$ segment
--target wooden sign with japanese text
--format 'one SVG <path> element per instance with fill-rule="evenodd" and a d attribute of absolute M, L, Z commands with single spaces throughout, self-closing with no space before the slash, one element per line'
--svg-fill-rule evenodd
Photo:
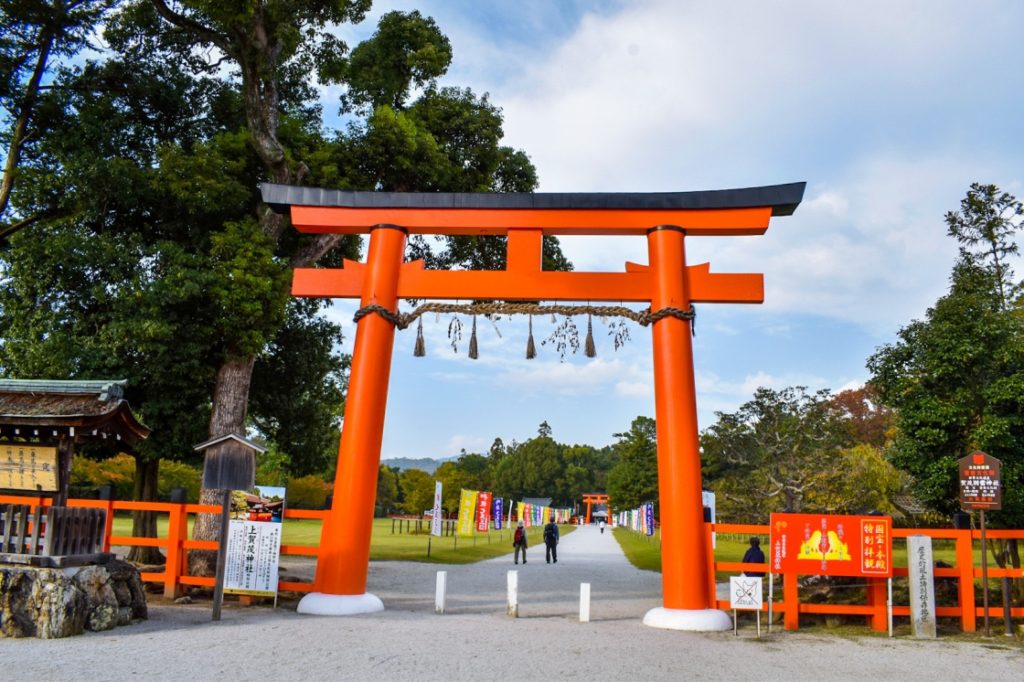
<path fill-rule="evenodd" d="M 772 573 L 789 573 L 842 576 L 892 577 L 891 518 L 884 516 L 861 516 L 777 513 L 770 516 L 770 540 L 771 554 L 769 558 Z"/>
<path fill-rule="evenodd" d="M 24 443 L 8 444 L 0 444 L 0 488 L 17 490 L 38 491 L 46 491 L 50 492 L 58 490 L 58 457 L 57 448 Z"/>
<path fill-rule="evenodd" d="M 1000 479 L 1001 463 L 998 459 L 979 451 L 958 460 L 958 468 L 960 484 L 960 501 L 962 509 L 1001 510 L 1001 484 Z"/>

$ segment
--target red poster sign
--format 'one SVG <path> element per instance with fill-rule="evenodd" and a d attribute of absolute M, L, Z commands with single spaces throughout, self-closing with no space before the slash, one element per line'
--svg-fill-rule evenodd
<path fill-rule="evenodd" d="M 960 481 L 960 500 L 962 509 L 1001 510 L 1001 490 L 1000 477 L 1001 461 L 983 452 L 975 452 L 957 461 Z"/>
<path fill-rule="evenodd" d="M 771 571 L 775 573 L 790 573 L 844 576 L 892 577 L 891 518 L 883 516 L 852 516 L 805 514 L 772 514 L 770 519 Z"/>
<path fill-rule="evenodd" d="M 476 527 L 478 532 L 488 532 L 490 517 L 490 509 L 492 494 L 491 492 L 479 492 L 477 499 L 477 523 Z"/>

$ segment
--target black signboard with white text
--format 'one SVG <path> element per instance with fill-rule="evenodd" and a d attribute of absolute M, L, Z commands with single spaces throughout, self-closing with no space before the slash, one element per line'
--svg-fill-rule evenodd
<path fill-rule="evenodd" d="M 958 465 L 960 484 L 960 500 L 962 509 L 1001 510 L 1001 488 L 1000 475 L 1001 463 L 998 459 L 979 451 L 971 454 L 959 460 Z"/>

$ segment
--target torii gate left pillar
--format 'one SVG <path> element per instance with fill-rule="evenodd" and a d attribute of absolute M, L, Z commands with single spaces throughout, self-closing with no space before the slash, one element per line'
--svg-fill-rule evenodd
<path fill-rule="evenodd" d="M 802 199 L 804 183 L 736 190 L 658 194 L 403 194 L 347 192 L 264 184 L 264 201 L 279 211 L 289 206 L 294 227 L 304 232 L 370 233 L 367 263 L 346 262 L 341 270 L 295 270 L 293 293 L 300 296 L 358 297 L 367 313 L 358 320 L 332 506 L 322 529 L 315 593 L 307 594 L 299 604 L 299 613 L 342 615 L 383 610 L 382 601 L 366 591 L 370 542 L 394 330 L 386 315 L 396 312 L 398 298 L 649 302 L 653 313 L 664 313 L 652 325 L 662 543 L 663 607 L 648 611 L 643 623 L 656 627 L 686 630 L 724 630 L 733 627 L 728 614 L 715 608 L 714 582 L 707 572 L 710 549 L 704 528 L 690 321 L 675 313 L 688 310 L 693 302 L 762 302 L 763 278 L 755 274 L 711 274 L 708 265 L 686 266 L 684 236 L 763 234 L 772 215 L 790 215 Z M 625 274 L 542 271 L 542 240 L 544 235 L 647 235 L 649 266 L 627 263 Z M 408 233 L 508 235 L 506 271 L 427 271 L 421 262 L 402 263 Z"/>

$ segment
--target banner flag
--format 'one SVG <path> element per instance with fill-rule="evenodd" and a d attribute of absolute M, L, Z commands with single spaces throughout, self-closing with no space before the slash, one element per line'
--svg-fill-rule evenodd
<path fill-rule="evenodd" d="M 475 506 L 477 491 L 461 489 L 458 519 L 458 528 L 457 533 L 459 536 L 468 537 L 473 535 L 476 506 Z"/>
<path fill-rule="evenodd" d="M 518 521 L 523 521 L 525 526 L 525 520 L 526 504 L 523 502 L 516 502 L 516 515 Z"/>
<path fill-rule="evenodd" d="M 654 526 L 653 507 L 653 503 L 650 502 L 646 504 L 646 532 L 648 536 L 654 535 Z"/>
<path fill-rule="evenodd" d="M 501 530 L 503 526 L 503 498 L 495 498 L 493 502 L 494 526 L 496 530 Z"/>
<path fill-rule="evenodd" d="M 476 531 L 485 533 L 489 531 L 490 509 L 492 492 L 480 492 L 477 497 L 476 518 Z"/>
<path fill-rule="evenodd" d="M 432 512 L 431 535 L 438 536 L 442 536 L 442 482 L 436 479 L 435 486 L 434 502 Z"/>

